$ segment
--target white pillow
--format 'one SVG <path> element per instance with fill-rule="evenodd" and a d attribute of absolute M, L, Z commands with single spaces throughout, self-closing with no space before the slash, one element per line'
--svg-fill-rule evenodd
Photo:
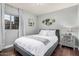
<path fill-rule="evenodd" d="M 48 31 L 46 30 L 41 30 L 39 34 L 40 35 L 47 36 Z"/>
<path fill-rule="evenodd" d="M 39 35 L 48 36 L 55 36 L 55 34 L 56 30 L 41 30 L 39 34 Z"/>
<path fill-rule="evenodd" d="M 55 32 L 57 31 L 55 30 L 49 30 L 49 33 L 48 31 L 47 36 L 56 36 Z"/>

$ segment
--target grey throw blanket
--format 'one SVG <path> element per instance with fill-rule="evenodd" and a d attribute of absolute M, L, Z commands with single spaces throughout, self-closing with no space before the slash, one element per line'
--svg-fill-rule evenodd
<path fill-rule="evenodd" d="M 41 42 L 45 45 L 47 45 L 50 41 L 47 39 L 39 37 L 35 37 L 31 36 L 28 38 L 34 39 Z"/>

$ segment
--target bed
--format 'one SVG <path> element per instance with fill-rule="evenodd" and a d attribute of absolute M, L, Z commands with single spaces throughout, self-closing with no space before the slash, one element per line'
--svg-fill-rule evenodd
<path fill-rule="evenodd" d="M 59 30 L 45 30 L 43 30 L 45 29 L 41 30 L 39 34 L 35 35 L 26 36 L 16 39 L 16 40 L 14 44 L 14 49 L 24 56 L 50 56 L 53 52 L 57 46 L 60 39 L 59 32 Z M 53 31 L 53 34 L 50 35 L 50 33 L 52 33 L 52 31 Z M 46 34 L 49 33 L 48 35 Z"/>

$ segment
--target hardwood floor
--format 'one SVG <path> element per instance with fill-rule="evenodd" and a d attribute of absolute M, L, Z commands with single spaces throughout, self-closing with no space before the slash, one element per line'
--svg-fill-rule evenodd
<path fill-rule="evenodd" d="M 79 56 L 79 52 L 76 48 L 76 50 L 74 50 L 71 48 L 63 46 L 61 49 L 58 45 L 57 47 L 54 52 L 53 52 L 51 56 Z M 9 48 L 11 49 L 7 49 L 0 52 L 0 56 L 20 56 L 22 55 L 17 52 L 13 50 L 15 49 L 13 48 Z"/>
<path fill-rule="evenodd" d="M 53 53 L 52 56 L 79 56 L 79 53 L 78 49 L 72 50 L 74 49 L 69 47 L 63 46 L 60 48 L 60 46 L 58 46 Z"/>

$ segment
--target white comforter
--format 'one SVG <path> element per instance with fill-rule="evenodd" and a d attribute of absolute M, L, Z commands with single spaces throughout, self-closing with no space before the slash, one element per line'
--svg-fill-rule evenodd
<path fill-rule="evenodd" d="M 50 37 L 37 35 L 33 35 L 31 36 L 38 37 L 45 38 L 49 40 L 50 42 L 46 45 L 45 46 L 42 42 L 29 38 L 26 36 L 19 38 L 15 41 L 15 44 L 17 44 L 26 50 L 33 54 L 37 56 L 41 56 L 45 54 L 50 47 L 56 42 L 58 41 L 57 37 L 56 36 Z"/>

